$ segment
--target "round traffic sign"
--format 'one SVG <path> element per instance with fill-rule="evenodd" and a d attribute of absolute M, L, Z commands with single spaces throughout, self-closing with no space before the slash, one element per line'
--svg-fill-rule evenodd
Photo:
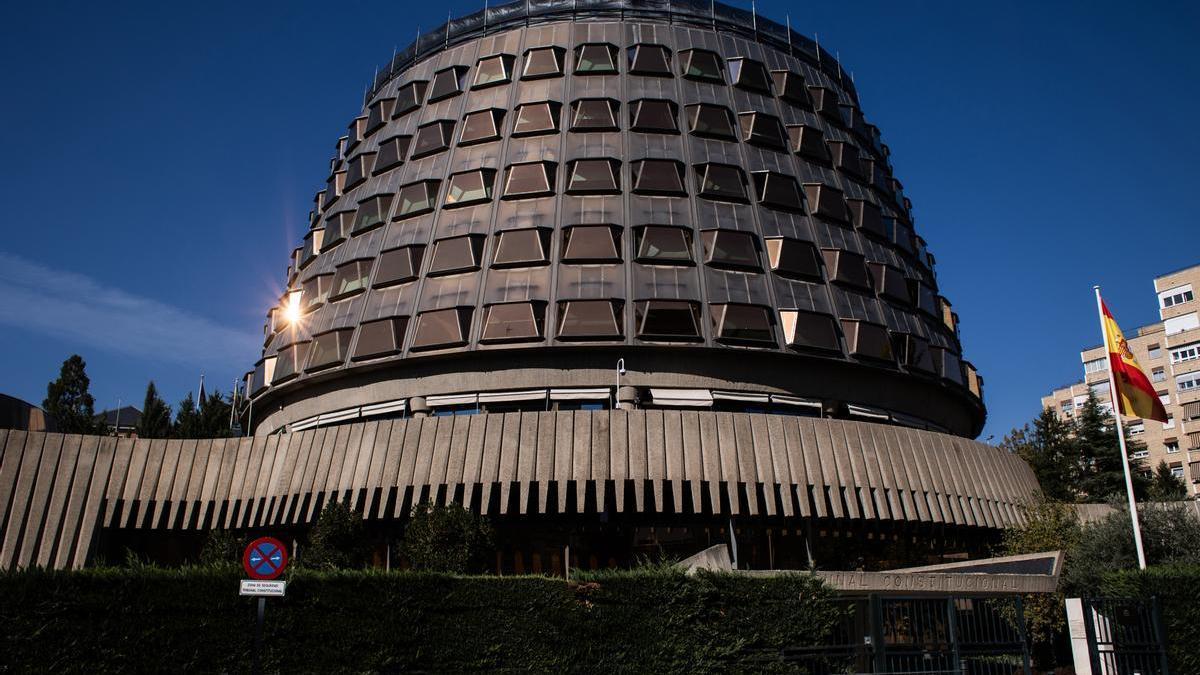
<path fill-rule="evenodd" d="M 277 578 L 282 574 L 288 562 L 288 556 L 286 547 L 280 540 L 270 537 L 262 537 L 251 542 L 245 550 L 243 557 L 243 565 L 246 572 L 252 579 L 261 580 L 268 580 Z"/>

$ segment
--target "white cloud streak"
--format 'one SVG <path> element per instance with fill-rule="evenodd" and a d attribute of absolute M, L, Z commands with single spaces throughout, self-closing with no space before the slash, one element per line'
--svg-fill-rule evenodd
<path fill-rule="evenodd" d="M 196 314 L 155 300 L 130 294 L 118 288 L 106 286 L 89 277 L 73 272 L 55 269 L 0 251 L 0 324 L 7 325 L 111 351 L 139 357 L 196 366 L 231 366 L 230 360 L 253 361 L 259 350 L 259 339 L 252 334 L 228 328 Z"/>

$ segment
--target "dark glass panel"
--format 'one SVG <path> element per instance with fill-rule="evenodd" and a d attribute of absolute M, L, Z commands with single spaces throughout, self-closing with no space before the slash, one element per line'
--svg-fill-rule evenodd
<path fill-rule="evenodd" d="M 428 81 L 416 81 L 406 84 L 397 91 L 396 103 L 393 117 L 398 118 L 418 109 L 424 101 L 426 91 L 428 85 Z"/>
<path fill-rule="evenodd" d="M 411 245 L 382 252 L 378 260 L 378 267 L 376 272 L 374 285 L 378 288 L 407 282 L 415 280 L 418 276 L 424 249 L 423 245 Z"/>
<path fill-rule="evenodd" d="M 619 262 L 621 258 L 619 243 L 619 228 L 607 225 L 579 225 L 565 228 L 562 258 L 563 262 L 581 263 Z"/>
<path fill-rule="evenodd" d="M 813 102 L 813 109 L 827 118 L 836 122 L 840 125 L 843 124 L 837 93 L 825 87 L 809 87 L 809 91 Z"/>
<path fill-rule="evenodd" d="M 693 135 L 724 140 L 737 140 L 732 113 L 725 107 L 709 104 L 694 104 L 686 107 L 689 125 L 689 130 Z"/>
<path fill-rule="evenodd" d="M 698 195 L 703 198 L 721 201 L 728 201 L 745 202 L 747 197 L 745 179 L 744 175 L 739 167 L 725 164 L 708 163 L 695 166 L 699 183 Z"/>
<path fill-rule="evenodd" d="M 764 206 L 775 209 L 797 212 L 803 210 L 803 198 L 798 184 L 792 176 L 766 171 L 752 172 L 758 202 Z"/>
<path fill-rule="evenodd" d="M 610 44 L 598 43 L 580 45 L 576 50 L 576 64 L 574 72 L 578 74 L 611 74 L 617 72 L 616 55 L 616 47 Z"/>
<path fill-rule="evenodd" d="M 412 347 L 414 351 L 419 350 L 450 347 L 464 345 L 468 339 L 472 309 L 463 307 L 424 312 L 418 314 Z"/>
<path fill-rule="evenodd" d="M 392 97 L 374 102 L 369 108 L 368 116 L 365 127 L 364 135 L 369 136 L 379 129 L 383 127 L 392 114 L 396 100 Z"/>
<path fill-rule="evenodd" d="M 548 252 L 550 231 L 546 228 L 524 228 L 504 231 L 499 234 L 493 261 L 493 267 L 505 267 L 538 265 L 549 262 Z"/>
<path fill-rule="evenodd" d="M 348 237 L 352 229 L 355 216 L 355 211 L 345 211 L 335 214 L 326 221 L 324 236 L 321 251 L 326 251 L 338 245 Z"/>
<path fill-rule="evenodd" d="M 941 347 L 930 347 L 930 349 L 937 374 L 943 378 L 954 382 L 961 385 L 963 384 L 963 377 L 961 361 L 959 356 L 948 349 Z"/>
<path fill-rule="evenodd" d="M 787 149 L 788 141 L 784 127 L 777 117 L 757 112 L 739 113 L 739 120 L 741 131 L 741 138 L 744 142 L 773 149 L 782 150 Z"/>
<path fill-rule="evenodd" d="M 495 171 L 488 169 L 479 169 L 450 175 L 445 199 L 444 208 L 452 208 L 483 203 L 491 201 L 494 182 Z"/>
<path fill-rule="evenodd" d="M 375 321 L 365 322 L 360 326 L 358 338 L 351 359 L 356 361 L 387 356 L 397 354 L 402 350 L 404 337 L 408 322 L 408 317 L 395 317 Z"/>
<path fill-rule="evenodd" d="M 796 348 L 809 348 L 833 351 L 841 351 L 836 327 L 833 317 L 826 314 L 802 310 L 781 310 L 780 314 L 786 340 L 789 346 Z"/>
<path fill-rule="evenodd" d="M 704 263 L 717 267 L 724 267 L 761 270 L 756 244 L 756 237 L 752 233 L 729 230 L 706 230 L 701 233 L 701 239 L 704 249 Z"/>
<path fill-rule="evenodd" d="M 846 336 L 848 352 L 854 356 L 886 361 L 893 361 L 892 345 L 886 327 L 874 323 L 858 320 L 843 319 L 841 322 L 843 331 Z"/>
<path fill-rule="evenodd" d="M 842 191 L 834 187 L 822 184 L 804 184 L 805 191 L 811 213 L 816 216 L 841 223 L 847 222 L 848 216 L 845 200 Z"/>
<path fill-rule="evenodd" d="M 819 255 L 816 248 L 812 243 L 788 238 L 772 238 L 766 240 L 768 256 L 772 270 L 781 275 L 816 280 L 820 280 L 821 276 Z"/>
<path fill-rule="evenodd" d="M 372 260 L 357 260 L 337 266 L 333 279 L 330 300 L 340 300 L 362 292 L 367 289 Z"/>
<path fill-rule="evenodd" d="M 647 225 L 637 229 L 637 261 L 654 264 L 686 264 L 693 262 L 691 231 L 683 227 Z"/>
<path fill-rule="evenodd" d="M 553 194 L 556 165 L 551 162 L 535 162 L 510 165 L 506 170 L 503 198 L 526 198 L 547 196 Z"/>
<path fill-rule="evenodd" d="M 345 171 L 332 174 L 327 181 L 327 188 L 323 191 L 322 208 L 325 209 L 329 208 L 342 194 L 342 186 L 344 185 Z"/>
<path fill-rule="evenodd" d="M 906 280 L 902 270 L 884 263 L 870 262 L 869 266 L 874 286 L 880 296 L 899 303 L 910 304 L 911 298 Z"/>
<path fill-rule="evenodd" d="M 573 112 L 571 130 L 584 132 L 593 131 L 614 131 L 618 130 L 616 109 L 618 105 L 616 101 L 609 99 L 583 99 L 575 101 L 572 105 Z"/>
<path fill-rule="evenodd" d="M 435 241 L 430 268 L 427 275 L 431 276 L 460 273 L 479 269 L 483 240 L 483 235 L 473 234 L 446 238 Z"/>
<path fill-rule="evenodd" d="M 913 334 L 896 332 L 892 334 L 893 351 L 899 358 L 903 365 L 930 373 L 936 372 L 930 347 L 929 342 L 923 338 Z"/>
<path fill-rule="evenodd" d="M 580 159 L 570 163 L 570 177 L 567 190 L 568 194 L 614 194 L 620 191 L 618 164 L 615 160 L 605 159 Z"/>
<path fill-rule="evenodd" d="M 858 150 L 851 144 L 838 141 L 828 141 L 834 166 L 838 169 L 855 177 L 861 178 L 863 175 L 862 167 L 859 161 Z"/>
<path fill-rule="evenodd" d="M 769 95 L 771 91 L 771 79 L 764 65 L 760 61 L 744 58 L 733 58 L 728 61 L 730 76 L 733 85 L 745 89 Z"/>
<path fill-rule="evenodd" d="M 686 191 L 684 187 L 683 164 L 674 160 L 654 159 L 635 161 L 631 165 L 633 188 L 633 193 L 642 194 L 677 196 L 686 196 Z"/>
<path fill-rule="evenodd" d="M 771 74 L 777 96 L 783 100 L 806 109 L 812 109 L 812 104 L 803 75 L 794 72 L 785 70 L 774 70 Z"/>
<path fill-rule="evenodd" d="M 352 121 L 348 126 L 348 132 L 345 147 L 345 153 L 348 154 L 362 140 L 365 127 L 366 118 L 360 117 Z"/>
<path fill-rule="evenodd" d="M 469 113 L 464 117 L 462 130 L 459 141 L 460 146 L 497 140 L 501 138 L 501 127 L 504 111 L 499 109 L 489 109 Z"/>
<path fill-rule="evenodd" d="M 484 308 L 484 323 L 480 340 L 484 343 L 539 340 L 544 337 L 545 304 L 538 302 L 517 302 L 491 305 Z"/>
<path fill-rule="evenodd" d="M 694 302 L 674 300 L 649 300 L 636 303 L 636 323 L 638 327 L 638 337 L 644 339 L 683 340 L 692 341 L 701 339 L 700 318 L 699 306 Z"/>
<path fill-rule="evenodd" d="M 673 102 L 660 99 L 643 99 L 632 103 L 630 109 L 630 128 L 634 131 L 646 133 L 678 133 L 676 106 Z"/>
<path fill-rule="evenodd" d="M 772 325 L 770 310 L 763 306 L 740 304 L 717 304 L 711 306 L 713 329 L 716 339 L 723 342 L 740 343 L 775 343 L 775 337 Z"/>
<path fill-rule="evenodd" d="M 828 148 L 825 143 L 824 136 L 820 129 L 813 127 L 801 125 L 787 127 L 791 150 L 801 156 L 827 165 L 831 160 Z"/>
<path fill-rule="evenodd" d="M 460 94 L 463 90 L 462 79 L 468 69 L 463 66 L 454 66 L 434 73 L 429 92 L 429 103 Z"/>
<path fill-rule="evenodd" d="M 579 339 L 620 339 L 623 335 L 623 323 L 621 319 L 622 303 L 608 300 L 573 300 L 559 303 L 559 316 L 557 337 L 564 340 Z"/>
<path fill-rule="evenodd" d="M 353 231 L 355 235 L 374 228 L 384 223 L 393 202 L 393 195 L 389 194 L 375 196 L 360 203 L 356 216 Z"/>
<path fill-rule="evenodd" d="M 911 301 L 920 310 L 936 318 L 938 317 L 938 305 L 936 297 L 936 292 L 928 285 L 914 279 L 907 279 Z"/>
<path fill-rule="evenodd" d="M 302 300 L 305 310 L 309 311 L 323 304 L 328 298 L 333 277 L 333 274 L 323 274 L 306 280 L 302 285 Z"/>
<path fill-rule="evenodd" d="M 559 131 L 559 104 L 555 102 L 539 102 L 537 103 L 528 103 L 517 106 L 512 135 L 516 137 L 555 133 Z"/>
<path fill-rule="evenodd" d="M 724 80 L 721 57 L 714 52 L 700 49 L 691 49 L 680 52 L 682 64 L 682 73 L 684 77 L 720 83 L 724 83 Z"/>
<path fill-rule="evenodd" d="M 871 291 L 870 276 L 863 256 L 854 252 L 838 249 L 832 249 L 822 248 L 822 253 L 829 276 L 830 281 L 868 291 Z"/>
<path fill-rule="evenodd" d="M 476 72 L 473 84 L 473 88 L 477 89 L 512 82 L 512 70 L 515 60 L 514 56 L 506 54 L 501 54 L 480 59 L 477 63 Z"/>
<path fill-rule="evenodd" d="M 312 371 L 325 368 L 342 363 L 346 358 L 353 329 L 346 328 L 332 331 L 314 336 L 310 350 L 310 359 L 306 371 Z"/>
<path fill-rule="evenodd" d="M 527 50 L 525 54 L 525 61 L 522 74 L 522 79 L 533 79 L 559 76 L 563 75 L 563 55 L 565 51 L 559 47 L 541 47 Z"/>
<path fill-rule="evenodd" d="M 888 234 L 883 222 L 882 214 L 878 206 L 864 200 L 854 199 L 847 200 L 853 225 L 864 233 L 882 239 L 887 239 Z"/>
<path fill-rule="evenodd" d="M 405 135 L 388 138 L 380 144 L 375 166 L 374 173 L 378 174 L 400 165 L 406 157 L 412 137 Z"/>
<path fill-rule="evenodd" d="M 426 180 L 401 187 L 397 194 L 398 204 L 396 219 L 401 219 L 415 216 L 430 212 L 433 210 L 440 181 L 432 180 Z"/>
<path fill-rule="evenodd" d="M 347 164 L 347 169 L 345 189 L 348 190 L 365 181 L 367 177 L 371 174 L 375 161 L 376 153 L 372 152 L 368 153 L 361 153 L 350 160 Z"/>
<path fill-rule="evenodd" d="M 275 370 L 273 376 L 272 385 L 297 377 L 308 354 L 310 343 L 306 341 L 291 345 L 279 350 L 277 357 Z"/>
<path fill-rule="evenodd" d="M 429 123 L 418 128 L 412 146 L 412 158 L 415 159 L 448 150 L 453 132 L 454 122 L 443 120 Z"/>
<path fill-rule="evenodd" d="M 670 50 L 663 45 L 649 44 L 640 44 L 628 48 L 629 64 L 629 70 L 631 74 L 652 76 L 671 77 L 672 73 L 670 65 Z"/>

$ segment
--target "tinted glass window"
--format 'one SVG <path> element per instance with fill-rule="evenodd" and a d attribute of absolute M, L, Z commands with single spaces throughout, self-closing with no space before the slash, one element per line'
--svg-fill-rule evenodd
<path fill-rule="evenodd" d="M 307 370 L 314 370 L 338 364 L 344 361 L 348 350 L 352 329 L 342 329 L 315 336 L 310 349 L 311 355 Z"/>
<path fill-rule="evenodd" d="M 707 230 L 700 233 L 705 253 L 705 262 L 713 266 L 749 269 L 761 269 L 755 242 L 756 238 L 752 233 L 727 230 Z"/>
<path fill-rule="evenodd" d="M 678 340 L 698 340 L 701 336 L 699 321 L 699 306 L 695 303 L 685 301 L 665 300 L 651 300 L 636 303 L 636 321 L 638 328 L 638 337 L 649 339 Z"/>
<path fill-rule="evenodd" d="M 829 273 L 830 281 L 865 290 L 871 290 L 869 273 L 863 256 L 854 252 L 837 249 L 822 249 L 825 265 Z"/>
<path fill-rule="evenodd" d="M 444 206 L 450 208 L 475 204 L 491 201 L 495 172 L 487 169 L 477 170 L 453 174 L 450 176 Z"/>
<path fill-rule="evenodd" d="M 482 235 L 465 235 L 438 240 L 434 244 L 433 256 L 428 274 L 433 275 L 451 274 L 475 270 L 480 267 L 480 254 L 482 247 Z"/>
<path fill-rule="evenodd" d="M 820 113 L 826 117 L 840 124 L 843 122 L 841 115 L 838 98 L 836 93 L 829 89 L 821 87 L 809 87 L 809 91 L 813 104 L 814 110 Z"/>
<path fill-rule="evenodd" d="M 843 194 L 839 189 L 823 184 L 806 184 L 804 187 L 811 212 L 815 215 L 823 218 L 844 223 L 849 219 Z"/>
<path fill-rule="evenodd" d="M 788 211 L 801 211 L 803 207 L 803 200 L 799 185 L 792 176 L 772 172 L 761 171 L 752 173 L 755 184 L 757 201 L 762 205 L 771 208 Z"/>
<path fill-rule="evenodd" d="M 745 177 L 740 168 L 732 165 L 710 163 L 696 166 L 699 183 L 698 195 L 708 199 L 722 201 L 746 201 Z"/>
<path fill-rule="evenodd" d="M 637 261 L 658 264 L 667 264 L 690 263 L 693 259 L 692 252 L 691 231 L 684 228 L 668 226 L 645 226 L 638 229 Z"/>
<path fill-rule="evenodd" d="M 841 350 L 836 327 L 833 318 L 826 314 L 800 310 L 781 310 L 780 315 L 786 339 L 789 345 L 798 348 L 811 348 L 824 350 L 837 351 Z"/>
<path fill-rule="evenodd" d="M 346 180 L 346 188 L 347 190 L 366 180 L 371 173 L 373 169 L 375 161 L 376 153 L 371 152 L 369 153 L 362 153 L 352 158 L 348 164 Z"/>
<path fill-rule="evenodd" d="M 822 163 L 829 163 L 831 158 L 821 130 L 810 126 L 799 125 L 787 127 L 791 151 L 801 156 Z"/>
<path fill-rule="evenodd" d="M 570 165 L 570 177 L 567 192 L 571 194 L 603 194 L 620 192 L 617 168 L 618 164 L 615 160 L 601 159 L 574 160 Z"/>
<path fill-rule="evenodd" d="M 864 200 L 852 199 L 847 201 L 852 222 L 856 228 L 865 233 L 885 240 L 888 234 L 883 222 L 882 214 L 878 206 Z"/>
<path fill-rule="evenodd" d="M 397 91 L 397 95 L 394 113 L 394 117 L 399 118 L 419 108 L 424 101 L 426 91 L 428 85 L 428 81 L 414 81 L 402 87 Z"/>
<path fill-rule="evenodd" d="M 643 99 L 632 103 L 630 107 L 630 130 L 646 133 L 678 133 L 675 104 L 670 101 L 658 99 Z"/>
<path fill-rule="evenodd" d="M 348 237 L 352 229 L 355 215 L 355 212 L 348 211 L 338 213 L 327 219 L 323 238 L 322 251 L 326 251 L 338 245 Z"/>
<path fill-rule="evenodd" d="M 540 102 L 519 105 L 516 110 L 512 136 L 519 137 L 558 132 L 559 104 L 551 102 Z"/>
<path fill-rule="evenodd" d="M 672 160 L 650 159 L 633 162 L 631 166 L 633 185 L 633 192 L 641 194 L 653 194 L 673 196 L 685 196 L 686 192 L 683 184 L 683 164 Z"/>
<path fill-rule="evenodd" d="M 383 224 L 391 207 L 393 196 L 389 194 L 376 196 L 360 203 L 356 216 L 353 233 L 358 234 Z"/>
<path fill-rule="evenodd" d="M 273 375 L 272 384 L 277 384 L 297 376 L 308 354 L 310 342 L 300 342 L 287 347 L 278 351 L 275 370 Z"/>
<path fill-rule="evenodd" d="M 762 113 L 753 112 L 739 114 L 739 119 L 743 141 L 748 143 L 779 150 L 786 150 L 788 143 L 785 130 L 780 120 L 776 117 Z"/>
<path fill-rule="evenodd" d="M 562 62 L 564 50 L 557 47 L 542 47 L 528 50 L 525 55 L 525 61 L 522 75 L 522 79 L 533 79 L 537 78 L 559 76 L 563 74 Z"/>
<path fill-rule="evenodd" d="M 642 44 L 628 48 L 629 64 L 629 73 L 639 75 L 672 77 L 670 62 L 670 51 L 663 45 Z"/>
<path fill-rule="evenodd" d="M 500 232 L 493 262 L 494 267 L 515 266 L 527 266 L 548 262 L 548 252 L 549 230 L 542 228 L 526 228 Z"/>
<path fill-rule="evenodd" d="M 847 345 L 850 354 L 873 359 L 889 361 L 893 360 L 891 341 L 884 326 L 864 321 L 842 320 L 843 331 L 847 338 Z"/>
<path fill-rule="evenodd" d="M 510 55 L 503 54 L 484 58 L 478 61 L 473 84 L 473 88 L 481 88 L 510 82 L 512 78 L 512 69 L 515 58 Z"/>
<path fill-rule="evenodd" d="M 466 72 L 466 67 L 457 66 L 439 71 L 433 77 L 429 93 L 429 103 L 453 96 L 461 93 L 463 88 L 462 79 Z"/>
<path fill-rule="evenodd" d="M 544 303 L 519 302 L 493 305 L 484 308 L 484 324 L 481 337 L 481 342 L 499 342 L 541 339 L 544 335 Z"/>
<path fill-rule="evenodd" d="M 696 49 L 681 51 L 682 71 L 683 76 L 694 79 L 723 83 L 724 81 L 721 56 L 711 51 Z"/>
<path fill-rule="evenodd" d="M 893 351 L 900 359 L 904 365 L 929 372 L 935 372 L 933 358 L 928 341 L 918 336 L 906 333 L 892 333 Z"/>
<path fill-rule="evenodd" d="M 390 98 L 377 101 L 370 106 L 364 134 L 368 136 L 372 134 L 386 124 L 387 120 L 390 119 L 395 103 L 395 99 Z"/>
<path fill-rule="evenodd" d="M 365 322 L 360 325 L 358 339 L 351 360 L 359 360 L 382 357 L 396 354 L 401 351 L 408 321 L 408 317 L 396 317 L 375 321 Z"/>
<path fill-rule="evenodd" d="M 594 262 L 619 262 L 621 258 L 619 250 L 619 229 L 606 225 L 581 225 L 565 228 L 562 259 L 565 262 L 585 263 Z"/>
<path fill-rule="evenodd" d="M 510 165 L 506 170 L 504 192 L 504 198 L 521 198 L 547 196 L 553 194 L 555 167 L 554 163 L 548 162 L 536 162 Z"/>
<path fill-rule="evenodd" d="M 765 240 L 771 269 L 784 276 L 795 277 L 819 280 L 821 276 L 820 269 L 819 255 L 815 246 L 811 243 L 788 238 L 774 238 Z"/>
<path fill-rule="evenodd" d="M 607 300 L 574 300 L 559 303 L 559 318 L 557 336 L 561 339 L 616 339 L 623 336 L 623 322 L 621 318 L 621 303 Z"/>
<path fill-rule="evenodd" d="M 581 99 L 572 104 L 573 111 L 571 129 L 573 131 L 613 131 L 618 130 L 616 109 L 618 105 L 616 101 L 608 99 Z"/>
<path fill-rule="evenodd" d="M 500 132 L 504 111 L 497 109 L 490 109 L 469 113 L 464 117 L 463 126 L 458 145 L 466 145 L 496 140 L 501 137 Z"/>
<path fill-rule="evenodd" d="M 907 283 L 902 270 L 883 263 L 871 262 L 868 266 L 871 273 L 873 284 L 879 295 L 887 299 L 904 304 L 910 304 L 911 298 Z"/>
<path fill-rule="evenodd" d="M 407 155 L 412 136 L 395 136 L 383 141 L 380 145 L 375 167 L 373 173 L 378 174 L 401 164 Z"/>
<path fill-rule="evenodd" d="M 428 213 L 433 210 L 434 204 L 438 189 L 438 181 L 422 181 L 401 187 L 397 195 L 398 204 L 395 218 L 400 219 Z"/>
<path fill-rule="evenodd" d="M 744 58 L 729 59 L 730 76 L 734 85 L 744 89 L 766 94 L 771 94 L 771 79 L 765 67 L 761 62 Z"/>
<path fill-rule="evenodd" d="M 617 72 L 616 58 L 616 48 L 609 44 L 585 44 L 576 48 L 576 61 L 575 74 L 608 74 Z"/>
<path fill-rule="evenodd" d="M 803 76 L 794 72 L 783 70 L 776 70 L 771 73 L 776 93 L 782 99 L 790 103 L 811 110 L 811 102 Z"/>
<path fill-rule="evenodd" d="M 344 264 L 336 268 L 332 283 L 331 299 L 338 300 L 364 291 L 367 287 L 372 260 L 360 260 Z"/>
<path fill-rule="evenodd" d="M 765 307 L 753 305 L 737 304 L 720 304 L 711 306 L 714 333 L 717 339 L 724 342 L 739 343 L 775 343 L 775 338 L 772 326 L 770 311 Z"/>
<path fill-rule="evenodd" d="M 437 121 L 419 127 L 414 138 L 411 157 L 416 158 L 427 156 L 448 149 L 453 131 L 454 121 Z"/>
<path fill-rule="evenodd" d="M 829 141 L 828 144 L 831 150 L 834 166 L 840 170 L 856 177 L 862 177 L 863 173 L 857 149 L 852 144 L 836 141 Z"/>
<path fill-rule="evenodd" d="M 327 300 L 330 290 L 333 274 L 324 274 L 306 280 L 302 285 L 302 297 L 306 310 L 314 309 L 322 304 Z"/>
<path fill-rule="evenodd" d="M 710 104 L 695 104 L 686 107 L 690 132 L 695 135 L 723 140 L 736 140 L 732 115 L 727 108 Z"/>
<path fill-rule="evenodd" d="M 413 350 L 440 348 L 462 345 L 467 342 L 471 313 L 471 308 L 452 308 L 425 312 L 418 315 L 412 346 Z"/>
<path fill-rule="evenodd" d="M 418 275 L 425 246 L 415 245 L 388 250 L 383 252 L 378 259 L 378 267 L 375 278 L 375 287 L 383 287 L 415 280 Z"/>

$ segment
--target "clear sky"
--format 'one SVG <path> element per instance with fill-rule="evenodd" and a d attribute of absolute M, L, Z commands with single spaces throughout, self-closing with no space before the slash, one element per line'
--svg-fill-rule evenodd
<path fill-rule="evenodd" d="M 0 185 L 4 219 L 0 247 L 0 391 L 40 404 L 63 359 L 75 352 L 85 357 L 99 407 L 113 407 L 118 397 L 138 405 L 151 378 L 173 404 L 195 388 L 201 372 L 224 391 L 257 357 L 264 311 L 280 294 L 287 254 L 298 243 L 313 194 L 322 186 L 334 142 L 355 115 L 375 68 L 424 28 L 483 7 L 481 2 L 393 3 L 238 2 L 7 3 L 0 12 L 0 58 L 5 74 L 0 115 Z M 986 378 L 989 424 L 982 437 L 999 436 L 1036 414 L 1041 394 L 1080 377 L 1079 348 L 1100 342 L 1090 286 L 1099 282 L 1125 331 L 1157 319 L 1152 276 L 1200 262 L 1196 206 L 1200 95 L 1200 6 L 1193 2 L 878 2 L 789 3 L 759 0 L 758 12 L 813 35 L 853 72 L 867 118 L 881 128 L 923 234 L 939 261 L 939 282 L 961 316 L 965 352 Z"/>

